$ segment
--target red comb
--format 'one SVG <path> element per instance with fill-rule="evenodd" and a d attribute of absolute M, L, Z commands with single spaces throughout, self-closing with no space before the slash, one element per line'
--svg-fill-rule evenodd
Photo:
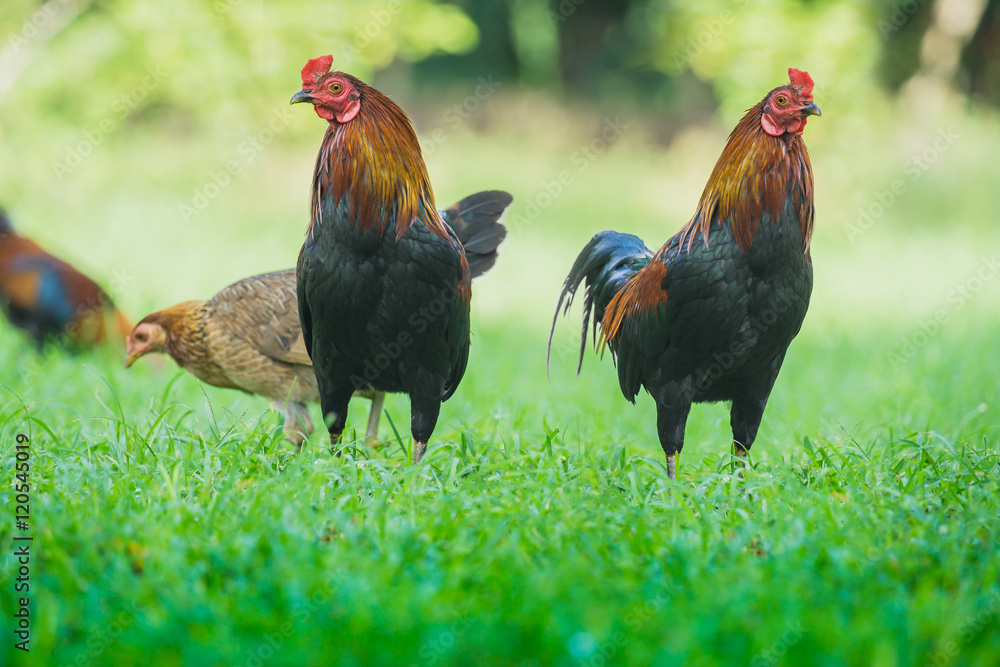
<path fill-rule="evenodd" d="M 788 73 L 790 81 L 793 87 L 799 89 L 802 93 L 811 95 L 814 85 L 814 83 L 811 77 L 807 72 L 793 68 L 789 68 Z"/>
<path fill-rule="evenodd" d="M 333 55 L 324 55 L 316 58 L 310 59 L 302 69 L 301 74 L 303 85 L 306 86 L 314 84 L 324 77 L 330 71 L 333 60 Z"/>

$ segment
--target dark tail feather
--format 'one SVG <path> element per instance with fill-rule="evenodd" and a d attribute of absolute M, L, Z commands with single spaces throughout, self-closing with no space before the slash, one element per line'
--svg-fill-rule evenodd
<path fill-rule="evenodd" d="M 482 275 L 492 267 L 496 260 L 498 247 L 506 235 L 506 228 L 498 221 L 502 214 L 511 203 L 513 199 L 511 195 L 503 191 L 484 191 L 468 196 L 441 212 L 447 223 L 453 228 L 464 247 L 472 278 Z"/>
<path fill-rule="evenodd" d="M 595 342 L 598 325 L 603 318 L 605 309 L 614 296 L 631 276 L 648 263 L 653 254 L 637 236 L 610 231 L 604 231 L 594 236 L 579 254 L 564 284 L 557 303 L 547 348 L 546 367 L 548 372 L 553 334 L 561 309 L 563 316 L 568 314 L 578 287 L 585 279 L 584 309 L 577 374 L 581 371 L 591 313 L 593 311 L 593 334 Z"/>

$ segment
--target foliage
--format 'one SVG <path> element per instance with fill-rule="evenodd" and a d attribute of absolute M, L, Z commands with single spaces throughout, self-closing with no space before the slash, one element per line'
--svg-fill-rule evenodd
<path fill-rule="evenodd" d="M 321 53 L 334 53 L 336 65 L 365 78 L 396 59 L 419 60 L 436 52 L 463 53 L 477 43 L 477 28 L 458 7 L 426 0 L 360 1 L 317 6 L 303 1 L 273 4 L 240 0 L 182 0 L 165 4 L 136 0 L 58 0 L 39 7 L 29 0 L 16 0 L 3 6 L 7 51 L 30 61 L 30 74 L 26 75 L 18 102 L 27 103 L 70 121 L 78 119 L 79 111 L 100 104 L 110 91 L 134 87 L 149 71 L 161 73 L 163 82 L 149 98 L 141 100 L 141 111 L 186 115 L 217 114 L 221 118 L 250 111 L 279 79 L 292 86 L 297 80 L 292 76 L 307 59 Z M 54 26 L 69 22 L 63 31 L 51 35 Z"/>

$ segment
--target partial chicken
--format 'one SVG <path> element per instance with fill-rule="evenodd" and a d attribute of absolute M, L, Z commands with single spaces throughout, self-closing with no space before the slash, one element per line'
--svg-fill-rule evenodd
<path fill-rule="evenodd" d="M 734 454 L 744 459 L 757 434 L 765 407 L 790 342 L 800 329 L 808 307 L 814 275 L 809 250 L 814 219 L 813 174 L 802 134 L 809 116 L 821 114 L 812 97 L 813 81 L 807 72 L 789 68 L 789 83 L 774 89 L 745 114 L 731 134 L 705 188 L 693 219 L 654 254 L 635 236 L 608 231 L 596 235 L 580 253 L 562 288 L 553 322 L 553 332 L 560 310 L 567 314 L 579 284 L 586 282 L 580 363 L 584 352 L 590 315 L 594 315 L 594 337 L 600 322 L 600 348 L 606 343 L 615 357 L 621 392 L 632 403 L 642 387 L 656 400 L 658 434 L 670 479 L 676 477 L 676 457 L 683 447 L 685 424 L 693 402 L 730 401 Z"/>
<path fill-rule="evenodd" d="M 410 396 L 414 462 L 421 458 L 437 422 L 442 402 L 454 394 L 465 372 L 470 352 L 471 261 L 455 232 L 438 212 L 417 137 L 404 111 L 386 96 L 348 73 L 331 71 L 332 55 L 310 59 L 301 71 L 302 88 L 290 102 L 312 104 L 317 115 L 326 122 L 326 132 L 317 157 L 312 186 L 311 219 L 298 262 L 298 299 L 305 343 L 315 366 L 324 418 L 328 423 L 332 451 L 344 430 L 350 398 L 358 388 L 404 393 Z"/>
<path fill-rule="evenodd" d="M 320 400 L 315 374 L 301 334 L 296 293 L 296 271 L 291 269 L 246 278 L 225 288 L 209 301 L 188 301 L 147 315 L 128 336 L 126 366 L 148 353 L 165 352 L 181 366 L 203 381 L 217 387 L 237 389 L 268 398 L 276 409 L 284 414 L 284 428 L 287 439 L 298 445 L 314 430 L 306 405 Z M 490 191 L 469 196 L 440 213 L 468 248 L 469 263 L 473 277 L 488 271 L 496 261 L 498 247 L 507 233 L 498 220 L 512 199 L 506 192 Z M 365 437 L 370 444 L 376 438 L 384 394 L 362 387 L 356 394 L 373 400 Z"/>
<path fill-rule="evenodd" d="M 35 243 L 14 231 L 5 212 L 0 209 L 0 307 L 11 323 L 29 333 L 40 348 L 48 340 L 78 348 L 88 347 L 102 342 L 116 329 L 123 339 L 131 329 L 129 322 L 115 307 L 110 298 L 95 282 L 67 263 L 46 252 Z"/>

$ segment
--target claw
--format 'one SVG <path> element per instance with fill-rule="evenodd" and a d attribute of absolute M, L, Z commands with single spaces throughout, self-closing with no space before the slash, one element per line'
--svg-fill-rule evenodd
<path fill-rule="evenodd" d="M 375 448 L 382 445 L 376 445 L 378 442 L 377 438 L 379 421 L 383 406 L 385 394 L 382 392 L 375 391 L 371 399 L 372 403 L 370 410 L 368 423 L 366 432 L 365 441 L 369 447 Z"/>
<path fill-rule="evenodd" d="M 418 463 L 426 451 L 427 443 L 425 442 L 414 442 L 414 448 L 413 455 L 414 463 Z"/>
<path fill-rule="evenodd" d="M 739 443 L 734 440 L 732 450 L 733 456 L 737 458 L 734 462 L 734 471 L 738 466 L 738 475 L 741 480 L 743 477 L 743 472 L 747 465 L 748 457 L 748 451 Z"/>

